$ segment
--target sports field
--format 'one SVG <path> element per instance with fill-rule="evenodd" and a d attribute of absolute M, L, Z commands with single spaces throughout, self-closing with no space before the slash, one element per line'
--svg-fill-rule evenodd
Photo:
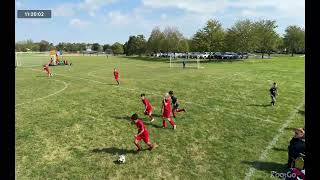
<path fill-rule="evenodd" d="M 42 70 L 42 65 L 48 61 L 48 57 L 20 57 L 23 66 L 16 69 L 16 87 L 15 91 L 16 103 L 15 135 L 16 159 L 16 179 L 159 179 L 245 179 L 278 179 L 270 177 L 272 171 L 282 172 L 287 161 L 287 146 L 293 134 L 291 128 L 304 127 L 304 71 L 304 57 L 295 57 L 283 56 L 265 60 L 251 59 L 245 61 L 202 63 L 202 69 L 176 67 L 171 69 L 166 61 L 157 61 L 151 58 L 128 57 L 78 56 L 65 57 L 74 65 L 50 67 L 55 75 L 49 79 Z M 176 118 L 177 130 L 172 130 L 170 124 L 163 130 L 160 108 L 162 98 L 168 90 L 173 90 L 180 101 L 180 106 L 187 109 L 187 113 L 178 113 Z M 152 151 L 143 151 L 139 154 L 135 154 L 134 136 L 138 130 L 127 120 L 136 111 L 147 125 L 151 142 L 156 142 L 159 146 Z M 140 99 L 140 93 L 145 93 L 153 106 L 156 120 L 150 125 L 148 117 L 143 115 L 144 107 Z M 269 88 L 274 81 L 278 83 L 279 95 L 275 107 L 270 106 Z M 121 85 L 117 87 L 113 77 L 113 67 L 119 68 Z M 114 163 L 120 153 L 126 153 L 126 163 L 119 165 Z M 141 143 L 146 150 L 146 145 Z"/>

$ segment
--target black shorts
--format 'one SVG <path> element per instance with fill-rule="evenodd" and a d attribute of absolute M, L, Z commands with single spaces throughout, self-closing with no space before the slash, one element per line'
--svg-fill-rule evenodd
<path fill-rule="evenodd" d="M 173 105 L 173 110 L 178 109 L 179 105 L 180 104 L 175 104 L 177 105 Z"/>

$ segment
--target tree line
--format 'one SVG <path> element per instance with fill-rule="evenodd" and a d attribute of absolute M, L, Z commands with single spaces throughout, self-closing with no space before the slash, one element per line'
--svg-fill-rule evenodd
<path fill-rule="evenodd" d="M 305 53 L 305 33 L 304 29 L 295 25 L 288 26 L 285 30 L 285 34 L 281 36 L 274 30 L 277 28 L 276 21 L 270 20 L 251 21 L 247 19 L 237 21 L 234 25 L 229 28 L 223 28 L 221 22 L 210 18 L 203 27 L 198 30 L 190 39 L 186 38 L 176 27 L 166 27 L 162 32 L 159 27 L 153 28 L 149 38 L 147 39 L 142 35 L 133 35 L 123 44 L 117 42 L 111 45 L 107 44 L 103 45 L 96 43 L 91 44 L 85 43 L 64 43 L 62 42 L 55 46 L 53 44 L 43 40 L 39 42 L 32 42 L 32 40 L 22 41 L 16 43 L 16 51 L 47 51 L 53 49 L 63 50 L 69 52 L 84 51 L 88 48 L 90 48 L 94 51 L 102 52 L 111 51 L 115 54 L 138 55 L 143 55 L 155 53 L 182 52 L 254 52 L 261 53 L 263 58 L 265 54 L 278 53 L 289 53 L 293 56 L 294 53 Z"/>

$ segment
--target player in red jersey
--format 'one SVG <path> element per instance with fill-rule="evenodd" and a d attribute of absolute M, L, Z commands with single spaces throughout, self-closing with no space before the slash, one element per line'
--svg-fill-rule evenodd
<path fill-rule="evenodd" d="M 114 77 L 118 84 L 119 85 L 120 84 L 119 81 L 119 73 L 118 69 L 114 68 L 114 72 L 112 73 L 114 73 Z"/>
<path fill-rule="evenodd" d="M 144 114 L 149 116 L 151 122 L 155 121 L 154 120 L 153 116 L 152 115 L 152 110 L 153 108 L 150 103 L 145 97 L 145 94 L 141 94 L 141 98 L 144 105 L 145 105 Z"/>
<path fill-rule="evenodd" d="M 137 113 L 136 113 L 131 116 L 131 120 L 134 122 L 138 129 L 138 132 L 135 136 L 134 144 L 135 144 L 137 148 L 137 152 L 140 152 L 142 149 L 141 144 L 140 146 L 139 141 L 143 140 L 149 147 L 149 148 L 147 149 L 151 151 L 155 146 L 155 144 L 151 144 L 151 143 L 149 139 L 149 135 L 148 131 L 144 125 L 143 121 L 138 117 Z"/>
<path fill-rule="evenodd" d="M 163 128 L 167 127 L 166 126 L 166 118 L 172 126 L 175 131 L 176 127 L 175 123 L 171 117 L 170 118 L 171 108 L 170 96 L 167 92 L 163 100 L 162 104 L 162 108 L 163 122 Z"/>
<path fill-rule="evenodd" d="M 50 72 L 49 66 L 50 65 L 46 64 L 43 66 L 43 70 L 48 74 L 48 77 L 51 77 L 52 75 L 51 70 Z"/>

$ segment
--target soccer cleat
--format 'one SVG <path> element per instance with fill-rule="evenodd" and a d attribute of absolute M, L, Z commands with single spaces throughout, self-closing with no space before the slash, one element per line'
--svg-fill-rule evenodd
<path fill-rule="evenodd" d="M 175 126 L 174 124 L 173 129 L 176 130 L 176 125 Z"/>
<path fill-rule="evenodd" d="M 142 151 L 142 149 L 140 148 L 136 150 L 136 153 L 138 153 Z"/>
<path fill-rule="evenodd" d="M 147 149 L 149 150 L 150 152 L 154 147 L 154 145 L 153 145 Z"/>
<path fill-rule="evenodd" d="M 187 112 L 186 109 L 183 109 L 184 112 Z"/>
<path fill-rule="evenodd" d="M 150 121 L 153 122 L 155 119 L 154 118 Z"/>

